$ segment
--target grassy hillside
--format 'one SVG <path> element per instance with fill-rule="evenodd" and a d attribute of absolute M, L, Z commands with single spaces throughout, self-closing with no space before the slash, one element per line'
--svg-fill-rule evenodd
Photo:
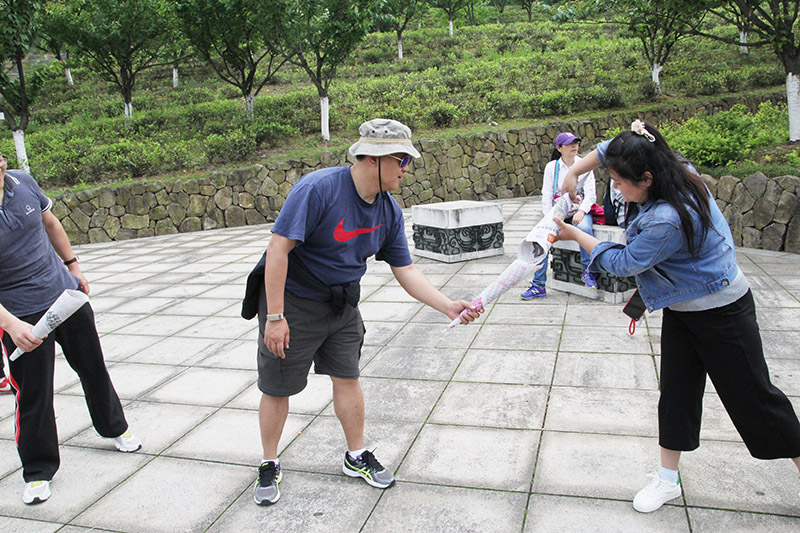
<path fill-rule="evenodd" d="M 424 27 L 404 33 L 404 60 L 397 61 L 394 33 L 371 33 L 362 46 L 339 71 L 330 91 L 332 145 L 354 138 L 358 123 L 379 116 L 402 120 L 419 133 L 497 122 L 579 114 L 593 110 L 618 108 L 653 101 L 652 83 L 637 40 L 624 36 L 612 27 L 586 24 L 558 25 L 546 20 L 457 27 L 452 39 L 437 14 L 426 15 Z M 223 83 L 197 59 L 181 66 L 181 85 L 173 90 L 168 66 L 141 75 L 133 97 L 134 119 L 127 123 L 122 116 L 122 100 L 115 88 L 79 66 L 73 70 L 77 85 L 69 87 L 58 67 L 52 70 L 45 95 L 36 104 L 26 139 L 32 172 L 46 188 L 189 171 L 259 159 L 285 147 L 319 146 L 319 105 L 315 89 L 297 68 L 284 68 L 255 101 L 255 120 L 248 122 L 244 115 L 244 104 L 236 89 Z M 729 93 L 783 85 L 785 78 L 776 57 L 767 49 L 753 50 L 749 56 L 739 54 L 738 48 L 700 39 L 688 39 L 680 43 L 661 75 L 665 99 Z M 0 152 L 13 154 L 12 135 L 6 130 L 0 139 Z M 525 20 L 523 11 L 505 10 L 504 20 Z M 718 27 L 717 32 L 734 32 L 733 28 Z M 488 10 L 481 17 L 494 18 Z"/>

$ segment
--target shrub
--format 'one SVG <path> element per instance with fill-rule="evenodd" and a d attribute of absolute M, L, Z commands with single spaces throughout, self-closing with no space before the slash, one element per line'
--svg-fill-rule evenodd
<path fill-rule="evenodd" d="M 663 133 L 672 147 L 681 152 L 689 159 L 703 166 L 724 166 L 743 160 L 756 148 L 782 143 L 788 141 L 788 114 L 785 107 L 765 102 L 760 105 L 757 113 L 751 114 L 744 105 L 738 104 L 729 109 L 712 115 L 704 114 L 693 117 L 679 125 L 668 125 L 663 128 Z"/>

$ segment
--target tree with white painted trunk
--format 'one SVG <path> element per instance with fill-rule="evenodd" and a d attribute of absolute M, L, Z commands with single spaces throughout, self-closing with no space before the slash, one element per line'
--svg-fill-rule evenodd
<path fill-rule="evenodd" d="M 677 42 L 690 34 L 694 27 L 702 22 L 706 11 L 701 2 L 693 2 L 686 0 L 583 0 L 575 2 L 561 2 L 560 16 L 579 20 L 586 19 L 602 22 L 622 25 L 630 36 L 639 40 L 642 45 L 642 51 L 649 65 L 652 84 L 656 95 L 662 94 L 660 73 L 668 61 Z"/>
<path fill-rule="evenodd" d="M 383 5 L 382 18 L 395 32 L 397 36 L 397 41 L 398 59 L 403 60 L 403 52 L 402 35 L 411 19 L 420 13 L 426 5 L 425 0 L 385 0 Z"/>
<path fill-rule="evenodd" d="M 107 81 L 117 86 L 123 99 L 125 117 L 129 119 L 133 116 L 132 96 L 138 74 L 147 69 L 156 66 L 165 46 L 173 34 L 175 23 L 172 0 L 76 0 L 69 6 L 69 15 L 64 32 L 65 42 L 87 59 L 87 66 Z"/>
<path fill-rule="evenodd" d="M 505 8 L 513 2 L 510 0 L 489 0 L 488 4 L 495 8 L 498 12 L 498 15 L 496 19 L 496 23 L 500 25 L 500 17 L 503 13 Z"/>
<path fill-rule="evenodd" d="M 71 0 L 48 0 L 36 12 L 35 19 L 36 32 L 39 37 L 37 47 L 53 56 L 63 67 L 65 77 L 69 85 L 74 85 L 69 61 L 70 51 L 65 42 L 64 33 L 66 25 L 64 17 L 69 15 L 68 5 Z"/>
<path fill-rule="evenodd" d="M 470 0 L 428 0 L 429 5 L 434 8 L 443 10 L 448 17 L 449 36 L 453 38 L 453 22 L 457 14 L 466 8 L 467 5 Z"/>
<path fill-rule="evenodd" d="M 26 71 L 23 62 L 34 43 L 36 36 L 34 19 L 36 11 L 41 8 L 40 2 L 33 0 L 3 0 L 0 4 L 0 110 L 4 115 L 4 122 L 12 132 L 16 152 L 17 166 L 30 173 L 24 138 L 30 118 L 30 107 L 42 86 L 42 74 L 47 67 L 32 68 Z"/>
<path fill-rule="evenodd" d="M 181 22 L 181 29 L 192 45 L 220 79 L 238 88 L 243 98 L 248 119 L 254 119 L 254 99 L 288 58 L 278 53 L 273 42 L 282 30 L 280 25 L 284 19 L 281 10 L 286 4 L 265 0 L 177 0 L 177 15 Z"/>
<path fill-rule="evenodd" d="M 283 13 L 287 15 L 281 26 L 283 30 L 279 32 L 277 45 L 289 62 L 298 66 L 305 71 L 316 88 L 320 99 L 321 123 L 321 135 L 324 141 L 330 140 L 329 115 L 329 88 L 339 66 L 363 41 L 377 15 L 373 10 L 378 4 L 373 0 L 285 0 Z"/>
<path fill-rule="evenodd" d="M 800 20 L 800 0 L 770 0 L 766 1 L 752 0 L 704 0 L 693 2 L 685 1 L 690 4 L 703 4 L 710 13 L 724 21 L 736 24 L 734 13 L 749 13 L 750 33 L 758 37 L 748 42 L 748 47 L 769 46 L 780 59 L 786 74 L 786 88 L 789 117 L 789 137 L 791 142 L 800 142 Z M 737 45 L 736 40 L 705 32 L 700 28 L 696 28 L 696 34 Z"/>

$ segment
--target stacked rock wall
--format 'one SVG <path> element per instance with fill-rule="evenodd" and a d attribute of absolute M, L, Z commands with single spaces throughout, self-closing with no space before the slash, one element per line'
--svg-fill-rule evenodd
<path fill-rule="evenodd" d="M 53 213 L 60 219 L 73 243 L 88 243 L 273 222 L 293 185 L 305 174 L 319 168 L 348 164 L 345 150 L 340 153 L 324 152 L 321 157 L 253 165 L 243 169 L 213 172 L 200 179 L 164 182 L 160 181 L 66 193 L 54 199 Z M 440 139 L 422 139 L 414 143 L 423 156 L 412 165 L 395 197 L 402 206 L 457 200 L 488 200 L 541 194 L 543 168 L 550 159 L 555 137 L 562 131 L 571 131 L 584 138 L 582 148 L 587 151 L 606 138 L 609 131 L 626 129 L 634 118 L 642 118 L 657 124 L 669 121 L 682 121 L 702 111 L 713 113 L 743 102 L 753 111 L 764 98 L 727 98 L 716 102 L 664 106 L 645 112 L 629 112 L 593 119 L 549 123 L 505 131 L 491 131 Z M 727 178 L 720 179 L 721 202 L 739 244 L 774 249 L 778 241 L 787 242 L 786 250 L 799 251 L 794 243 L 800 239 L 800 218 L 793 224 L 795 207 L 788 195 L 797 200 L 796 191 L 788 185 L 788 178 L 773 184 L 751 177 L 740 187 Z M 598 199 L 604 192 L 605 174 L 597 171 Z M 785 94 L 777 92 L 765 99 L 780 102 Z M 764 221 L 773 204 L 777 219 Z"/>
<path fill-rule="evenodd" d="M 704 176 L 731 228 L 735 244 L 746 247 L 800 253 L 800 176 L 784 176 L 772 179 L 767 177 L 762 173 L 758 172 L 743 179 L 725 175 L 718 180 Z"/>

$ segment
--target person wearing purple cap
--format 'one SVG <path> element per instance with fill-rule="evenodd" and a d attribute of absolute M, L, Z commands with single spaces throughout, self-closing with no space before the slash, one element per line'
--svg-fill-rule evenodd
<path fill-rule="evenodd" d="M 542 194 L 542 209 L 545 214 L 552 208 L 555 202 L 561 195 L 561 185 L 570 168 L 581 159 L 578 155 L 579 145 L 582 139 L 571 132 L 562 132 L 555 138 L 555 147 L 544 171 Z M 589 211 L 596 200 L 596 190 L 594 172 L 590 170 L 587 174 L 583 189 L 578 193 L 579 201 L 573 202 L 568 213 L 567 221 L 571 223 L 589 235 L 593 235 L 592 225 L 593 218 Z M 521 299 L 526 300 L 547 297 L 545 288 L 548 257 L 546 255 L 541 268 L 537 270 L 529 288 L 520 295 Z M 596 290 L 598 286 L 593 274 L 587 270 L 589 263 L 589 254 L 581 248 L 582 280 L 586 287 Z"/>

